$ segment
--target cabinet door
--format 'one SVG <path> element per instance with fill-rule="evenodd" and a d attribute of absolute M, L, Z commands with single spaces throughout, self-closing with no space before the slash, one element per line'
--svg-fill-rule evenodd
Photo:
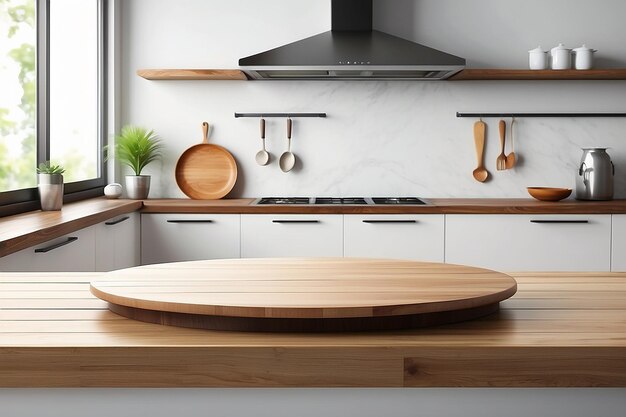
<path fill-rule="evenodd" d="M 0 259 L 0 270 L 16 272 L 93 272 L 95 268 L 95 227 L 92 226 L 26 249 Z"/>
<path fill-rule="evenodd" d="M 266 257 L 343 257 L 343 215 L 337 215 L 254 215 L 242 215 L 242 258 Z"/>
<path fill-rule="evenodd" d="M 101 223 L 96 226 L 96 271 L 108 271 L 136 266 L 140 264 L 140 218 L 138 213 L 129 213 L 111 219 Z"/>
<path fill-rule="evenodd" d="M 626 215 L 613 215 L 612 218 L 612 271 L 621 272 L 626 272 Z"/>
<path fill-rule="evenodd" d="M 610 271 L 611 235 L 611 215 L 446 215 L 445 260 L 449 263 L 477 266 L 507 271 Z"/>
<path fill-rule="evenodd" d="M 440 262 L 444 262 L 444 215 L 345 215 L 344 220 L 344 256 L 351 257 L 387 258 Z"/>
<path fill-rule="evenodd" d="M 240 215 L 221 214 L 217 215 L 203 214 L 141 214 L 141 260 L 142 264 L 212 259 L 240 258 Z"/>

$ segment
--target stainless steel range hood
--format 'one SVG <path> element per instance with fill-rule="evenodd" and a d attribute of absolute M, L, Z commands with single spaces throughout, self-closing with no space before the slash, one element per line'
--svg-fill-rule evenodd
<path fill-rule="evenodd" d="M 332 30 L 261 53 L 240 59 L 239 65 L 249 78 L 264 80 L 443 80 L 465 68 L 465 59 L 372 29 L 372 0 L 332 0 Z"/>

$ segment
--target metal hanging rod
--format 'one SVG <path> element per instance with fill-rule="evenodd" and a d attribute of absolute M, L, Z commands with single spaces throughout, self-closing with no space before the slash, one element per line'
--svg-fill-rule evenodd
<path fill-rule="evenodd" d="M 508 118 L 512 117 L 521 118 L 542 118 L 575 117 L 588 117 L 607 118 L 626 117 L 626 113 L 469 113 L 457 112 L 455 116 L 462 118 Z"/>
<path fill-rule="evenodd" d="M 272 117 L 281 118 L 311 118 L 315 117 L 320 118 L 325 118 L 327 117 L 326 113 L 235 113 L 235 118 L 249 117 L 252 118 L 274 118 Z"/>

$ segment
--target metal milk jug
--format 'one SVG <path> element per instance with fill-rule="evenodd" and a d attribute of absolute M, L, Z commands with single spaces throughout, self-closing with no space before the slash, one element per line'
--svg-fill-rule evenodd
<path fill-rule="evenodd" d="M 576 177 L 576 199 L 583 200 L 609 200 L 613 199 L 614 179 L 615 169 L 610 157 L 606 151 L 607 148 L 582 148 L 583 153 Z"/>

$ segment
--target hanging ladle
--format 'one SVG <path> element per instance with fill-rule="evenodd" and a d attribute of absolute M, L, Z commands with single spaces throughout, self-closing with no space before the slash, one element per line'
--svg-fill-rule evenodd
<path fill-rule="evenodd" d="M 260 121 L 260 127 L 261 137 L 263 145 L 261 150 L 257 153 L 255 158 L 257 163 L 262 166 L 264 166 L 268 164 L 270 160 L 270 154 L 266 151 L 265 144 L 265 119 L 261 118 Z"/>
<path fill-rule="evenodd" d="M 288 172 L 292 170 L 296 162 L 296 156 L 290 151 L 291 147 L 292 125 L 292 121 L 289 117 L 287 120 L 287 129 L 288 147 L 287 151 L 282 154 L 279 161 L 279 166 L 283 172 Z"/>

